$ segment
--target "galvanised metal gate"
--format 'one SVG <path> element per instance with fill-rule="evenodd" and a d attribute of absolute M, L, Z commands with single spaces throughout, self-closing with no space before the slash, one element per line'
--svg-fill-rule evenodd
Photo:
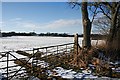
<path fill-rule="evenodd" d="M 34 48 L 31 50 L 16 51 L 12 51 L 0 52 L 0 65 L 1 63 L 0 71 L 2 74 L 3 78 L 7 79 L 8 80 L 18 79 L 18 78 L 22 79 L 26 78 L 27 79 L 31 77 L 29 76 L 34 76 L 39 78 L 42 77 L 48 76 L 48 72 L 49 68 L 47 67 L 51 66 L 54 66 L 54 67 L 51 68 L 55 68 L 55 63 L 52 63 L 52 65 L 48 65 L 50 64 L 45 61 L 48 61 L 49 63 L 49 59 L 48 56 L 57 56 L 55 55 L 59 56 L 63 56 L 64 54 L 66 55 L 68 55 L 64 57 L 68 58 L 66 57 L 71 53 L 73 52 L 74 47 L 74 43 L 67 43 L 69 44 L 64 44 L 52 46 L 38 48 Z M 44 75 L 46 76 L 42 76 L 42 73 L 46 74 Z M 20 55 L 17 55 L 18 53 Z M 1 65 L 4 64 L 3 66 Z M 16 55 L 14 55 L 15 53 Z"/>

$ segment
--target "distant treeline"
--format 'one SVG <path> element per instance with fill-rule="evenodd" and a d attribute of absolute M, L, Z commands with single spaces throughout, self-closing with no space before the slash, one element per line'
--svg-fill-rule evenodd
<path fill-rule="evenodd" d="M 37 34 L 33 32 L 27 33 L 22 33 L 10 32 L 2 32 L 2 37 L 6 37 L 17 36 L 35 36 Z"/>
<path fill-rule="evenodd" d="M 62 37 L 74 37 L 74 35 L 72 35 L 65 33 L 48 33 L 50 32 L 46 33 L 42 33 L 38 34 L 34 32 L 25 33 L 21 33 L 11 32 L 2 32 L 2 37 L 6 37 L 15 36 L 49 36 Z M 80 36 L 79 34 L 79 37 L 83 37 L 82 33 Z"/>
<path fill-rule="evenodd" d="M 70 35 L 66 33 L 41 33 L 37 35 L 42 36 L 49 36 L 62 37 L 74 37 L 74 35 Z"/>
<path fill-rule="evenodd" d="M 24 33 L 8 32 L 2 32 L 2 37 L 6 37 L 15 36 L 47 36 L 60 37 L 74 37 L 74 35 L 72 35 L 65 33 L 49 33 L 51 32 L 46 33 L 42 33 L 38 34 L 34 32 Z M 105 39 L 106 36 L 105 35 L 95 34 L 91 34 L 91 39 L 95 39 L 93 40 L 98 39 Z M 83 34 L 80 34 L 77 36 L 82 37 L 83 37 Z"/>

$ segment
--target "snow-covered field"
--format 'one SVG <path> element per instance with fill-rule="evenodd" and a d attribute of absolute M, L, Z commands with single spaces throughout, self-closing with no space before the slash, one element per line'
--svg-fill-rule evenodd
<path fill-rule="evenodd" d="M 0 52 L 6 51 L 21 50 L 27 50 L 40 47 L 48 46 L 53 45 L 64 44 L 68 43 L 72 43 L 74 42 L 74 38 L 72 37 L 46 37 L 30 36 L 15 36 L 11 37 L 4 37 L 0 38 Z M 97 77 L 90 74 L 85 75 L 87 74 L 85 73 L 77 73 L 71 70 L 66 70 L 60 67 L 56 68 L 58 69 L 54 69 L 58 74 L 58 76 L 60 76 L 64 78 L 78 78 L 76 77 L 82 78 L 84 76 L 86 78 L 95 78 Z M 25 58 L 25 56 L 20 55 L 16 53 L 11 53 L 15 56 L 19 58 Z M 4 67 L 8 64 L 4 63 L 0 63 L 0 67 Z M 79 43 L 81 47 L 82 45 L 82 38 L 79 38 Z M 9 66 L 17 65 L 12 62 L 11 63 L 10 61 Z M 5 58 L 1 58 L 0 61 L 3 60 L 7 59 Z M 0 73 L 7 72 L 5 71 L 0 71 Z M 95 44 L 96 44 L 96 41 L 91 42 Z M 18 69 L 21 67 L 16 67 L 16 69 Z M 10 57 L 11 60 L 14 57 Z"/>
<path fill-rule="evenodd" d="M 74 37 L 45 37 L 31 36 L 14 36 L 10 37 L 0 37 L 0 52 L 5 51 L 14 50 L 18 50 L 22 49 L 27 50 L 28 49 L 32 49 L 36 47 L 40 47 L 53 45 L 64 44 L 69 43 L 73 43 L 74 41 Z M 92 44 L 95 45 L 96 45 L 96 43 L 99 43 L 98 44 L 104 41 L 100 40 L 97 42 L 98 41 L 96 40 L 92 40 Z M 79 38 L 79 42 L 80 46 L 82 46 L 82 42 L 83 38 Z"/>
<path fill-rule="evenodd" d="M 10 37 L 0 37 L 0 52 L 8 51 L 12 51 L 15 50 L 13 51 L 20 50 L 28 50 L 38 47 L 36 48 L 41 47 L 53 45 L 64 44 L 68 43 L 72 43 L 74 40 L 74 38 L 72 37 L 46 37 L 30 36 L 14 36 Z M 25 58 L 27 57 L 18 54 L 14 52 L 12 52 L 13 55 L 18 58 Z M 2 68 L 7 67 L 7 63 L 5 62 L 0 62 L 0 68 Z M 17 70 L 21 67 L 19 66 L 17 67 L 10 68 L 10 69 L 9 73 L 11 70 Z M 12 66 L 17 65 L 12 61 L 10 61 L 9 64 L 9 66 Z M 3 56 L 0 56 L 0 60 L 0 61 L 7 60 L 7 58 L 5 57 L 1 58 Z M 7 70 L 5 69 L 1 70 L 0 69 L 0 73 L 6 73 Z M 13 56 L 9 55 L 9 60 L 14 59 L 15 59 Z M 43 63 L 42 63 L 43 65 L 45 64 Z"/>
<path fill-rule="evenodd" d="M 4 37 L 0 38 L 0 51 L 12 50 L 25 49 L 31 49 L 36 47 L 40 47 L 54 45 L 68 43 L 75 41 L 73 39 L 75 38 L 71 37 L 44 37 L 30 36 L 14 36 L 12 37 Z"/>

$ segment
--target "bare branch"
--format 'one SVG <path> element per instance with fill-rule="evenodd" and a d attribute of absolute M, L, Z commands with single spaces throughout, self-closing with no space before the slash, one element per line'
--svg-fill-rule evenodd
<path fill-rule="evenodd" d="M 107 2 L 106 2 L 101 3 L 105 5 L 110 9 L 112 9 L 112 8 L 111 4 Z"/>
<path fill-rule="evenodd" d="M 68 2 L 68 3 L 71 7 L 72 9 L 76 7 L 77 5 L 78 7 L 82 4 L 78 2 Z"/>
<path fill-rule="evenodd" d="M 119 2 L 116 7 L 115 15 L 117 15 L 119 11 L 120 7 L 120 2 Z"/>
<path fill-rule="evenodd" d="M 101 6 L 100 7 L 100 8 L 103 14 L 111 20 L 110 16 L 108 16 L 108 13 L 107 15 Z"/>
<path fill-rule="evenodd" d="M 95 17 L 97 13 L 96 14 L 97 8 L 96 6 L 96 9 L 95 9 L 93 17 L 91 23 L 93 23 Z"/>

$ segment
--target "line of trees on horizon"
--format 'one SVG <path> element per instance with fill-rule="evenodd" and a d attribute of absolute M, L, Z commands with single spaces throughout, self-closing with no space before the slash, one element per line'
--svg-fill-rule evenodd
<path fill-rule="evenodd" d="M 61 33 L 49 33 L 51 32 L 44 33 L 40 33 L 38 34 L 34 32 L 24 33 L 26 32 L 17 32 L 19 33 L 15 32 L 2 32 L 2 37 L 6 37 L 17 36 L 47 36 L 60 37 L 74 37 L 74 35 L 73 34 Z M 91 34 L 91 38 L 94 39 L 101 39 L 105 38 L 106 35 L 96 34 Z M 78 34 L 79 37 L 83 37 L 83 34 Z"/>
<path fill-rule="evenodd" d="M 49 36 L 62 37 L 74 37 L 74 35 L 70 34 L 72 35 L 65 33 L 49 33 L 51 32 L 44 33 L 40 33 L 38 34 L 34 32 L 28 32 L 30 33 L 22 32 L 17 32 L 19 33 L 15 32 L 2 32 L 2 37 L 6 37 L 15 36 Z M 79 37 L 82 37 L 84 35 L 80 34 Z"/>

